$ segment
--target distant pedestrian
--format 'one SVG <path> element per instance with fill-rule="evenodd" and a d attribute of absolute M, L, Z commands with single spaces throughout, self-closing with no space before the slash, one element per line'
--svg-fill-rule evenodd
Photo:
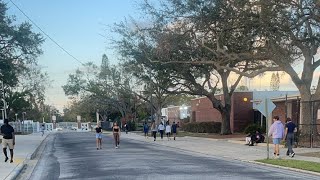
<path fill-rule="evenodd" d="M 157 129 L 157 127 L 154 120 L 151 125 L 151 129 L 153 137 L 154 137 L 154 141 L 156 141 Z"/>
<path fill-rule="evenodd" d="M 296 125 L 292 122 L 291 118 L 287 118 L 287 122 L 285 126 L 285 136 L 284 136 L 286 140 L 287 146 L 288 147 L 287 154 L 288 155 L 293 158 L 295 155 L 294 150 L 293 152 L 294 138 L 294 133 L 298 131 L 297 130 Z"/>
<path fill-rule="evenodd" d="M 144 133 L 145 138 L 148 138 L 148 135 L 149 127 L 147 123 L 148 122 L 145 122 L 143 127 Z"/>
<path fill-rule="evenodd" d="M 171 138 L 170 139 L 171 133 L 171 127 L 169 122 L 168 120 L 165 128 L 165 131 L 167 136 L 168 142 Z"/>
<path fill-rule="evenodd" d="M 126 122 L 124 126 L 126 134 L 128 134 L 129 127 Z"/>
<path fill-rule="evenodd" d="M 40 128 L 40 133 L 41 131 L 42 137 L 44 135 L 45 127 L 43 123 Z"/>
<path fill-rule="evenodd" d="M 97 150 L 102 149 L 102 129 L 98 123 L 95 129 L 96 131 L 96 142 Z"/>
<path fill-rule="evenodd" d="M 9 158 L 8 159 L 7 152 L 7 147 L 9 147 L 10 151 L 10 157 L 11 155 L 10 163 L 13 163 L 13 158 L 14 152 L 13 152 L 15 144 L 15 139 L 14 130 L 13 128 L 9 123 L 8 119 L 4 119 L 4 125 L 2 125 L 0 131 L 2 135 L 3 136 L 2 141 L 3 152 L 5 156 L 5 162 L 7 162 Z"/>
<path fill-rule="evenodd" d="M 163 139 L 163 136 L 165 128 L 162 122 L 161 122 L 158 127 L 158 131 L 159 129 L 161 139 Z"/>
<path fill-rule="evenodd" d="M 119 148 L 120 142 L 120 128 L 117 123 L 118 122 L 114 122 L 113 129 L 112 127 L 113 131 L 113 134 L 115 142 L 115 147 L 116 149 Z"/>
<path fill-rule="evenodd" d="M 173 121 L 172 127 L 172 131 L 174 139 L 175 141 L 176 139 L 177 131 L 178 125 L 174 122 Z"/>
<path fill-rule="evenodd" d="M 270 129 L 268 133 L 269 136 L 272 136 L 273 140 L 274 148 L 274 157 L 276 158 L 280 158 L 280 150 L 279 146 L 281 142 L 281 141 L 284 137 L 284 127 L 281 121 L 280 121 L 278 116 L 274 116 L 273 121 L 274 121 L 270 128 Z"/>

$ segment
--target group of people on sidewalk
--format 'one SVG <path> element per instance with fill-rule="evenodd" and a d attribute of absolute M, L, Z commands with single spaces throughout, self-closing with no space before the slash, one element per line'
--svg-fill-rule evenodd
<path fill-rule="evenodd" d="M 280 149 L 279 147 L 282 140 L 285 141 L 288 149 L 286 155 L 292 157 L 296 156 L 293 150 L 294 140 L 294 133 L 297 132 L 297 128 L 295 124 L 292 122 L 291 118 L 287 118 L 287 120 L 285 126 L 283 125 L 278 116 L 274 116 L 273 119 L 273 123 L 270 128 L 268 134 L 270 136 L 272 136 L 274 147 L 274 158 L 280 158 Z"/>
<path fill-rule="evenodd" d="M 154 137 L 154 141 L 156 141 L 157 133 L 158 131 L 160 134 L 161 139 L 163 139 L 164 133 L 166 134 L 168 140 L 171 140 L 171 135 L 173 135 L 173 139 L 176 140 L 176 139 L 178 124 L 177 125 L 174 121 L 172 125 L 170 125 L 169 119 L 164 126 L 163 122 L 161 122 L 157 127 L 155 121 L 152 122 L 151 127 L 152 136 Z M 145 138 L 148 138 L 149 127 L 147 123 L 145 123 L 144 126 L 144 132 Z"/>
<path fill-rule="evenodd" d="M 297 132 L 297 128 L 295 124 L 292 122 L 291 118 L 287 118 L 285 125 L 283 125 L 279 118 L 279 116 L 274 116 L 273 118 L 273 122 L 268 132 L 269 136 L 272 136 L 272 140 L 274 145 L 274 150 L 273 157 L 279 159 L 280 157 L 280 147 L 281 141 L 286 141 L 286 144 L 288 148 L 286 155 L 291 157 L 293 158 L 295 154 L 293 151 L 294 139 L 294 133 Z"/>
<path fill-rule="evenodd" d="M 281 122 L 278 116 L 274 116 L 273 119 L 273 123 L 270 128 L 268 134 L 269 137 L 272 136 L 272 140 L 274 145 L 274 157 L 279 159 L 280 155 L 280 149 L 279 147 L 282 141 L 285 141 L 288 149 L 286 155 L 292 157 L 296 156 L 295 155 L 293 148 L 295 142 L 295 138 L 294 133 L 297 132 L 297 128 L 295 124 L 292 122 L 291 118 L 287 118 L 285 125 Z M 265 139 L 265 138 L 259 131 L 255 131 L 250 134 L 246 137 L 246 144 L 250 146 L 253 146 L 255 142 L 256 143 L 263 143 Z"/>
<path fill-rule="evenodd" d="M 117 122 L 114 122 L 113 125 L 112 129 L 114 140 L 114 144 L 116 149 L 118 149 L 120 145 L 120 137 L 121 131 L 119 126 Z M 96 135 L 96 142 L 97 150 L 102 149 L 102 129 L 100 125 L 98 124 L 96 128 L 95 127 Z"/>

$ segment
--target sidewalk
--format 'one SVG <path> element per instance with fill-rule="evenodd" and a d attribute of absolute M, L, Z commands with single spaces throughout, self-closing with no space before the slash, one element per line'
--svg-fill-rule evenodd
<path fill-rule="evenodd" d="M 178 137 L 176 141 L 168 141 L 166 137 L 162 140 L 157 136 L 157 141 L 154 142 L 152 136 L 145 140 L 144 136 L 133 133 L 128 134 L 123 134 L 121 138 L 125 138 L 132 139 L 147 142 L 151 144 L 156 144 L 176 148 L 182 150 L 191 151 L 193 152 L 211 156 L 251 162 L 257 160 L 266 159 L 267 155 L 267 147 L 264 142 L 264 144 L 260 144 L 257 146 L 248 146 L 244 144 L 245 142 L 238 139 L 217 139 L 193 137 Z M 292 159 L 310 161 L 320 163 L 320 158 L 312 157 L 308 157 L 299 155 L 299 154 L 313 152 L 319 152 L 320 149 L 314 148 L 295 148 L 294 150 L 296 154 L 294 158 L 291 158 L 285 155 L 287 149 L 282 147 L 280 151 L 281 153 L 280 155 L 282 159 Z M 272 158 L 273 154 L 273 146 L 274 145 L 270 144 L 269 151 L 269 157 Z"/>
<path fill-rule="evenodd" d="M 14 162 L 9 164 L 9 160 L 6 164 L 4 161 L 4 156 L 2 151 L 1 149 L 0 162 L 0 180 L 6 180 L 15 179 L 15 178 L 20 172 L 23 168 L 26 160 L 31 159 L 36 153 L 37 149 L 43 140 L 47 137 L 48 133 L 46 133 L 42 138 L 41 133 L 33 133 L 35 134 L 25 135 L 16 135 L 16 145 L 14 151 Z M 8 149 L 8 157 L 10 157 L 10 153 Z"/>

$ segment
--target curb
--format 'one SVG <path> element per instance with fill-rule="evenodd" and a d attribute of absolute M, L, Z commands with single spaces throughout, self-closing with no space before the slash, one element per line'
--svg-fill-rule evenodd
<path fill-rule="evenodd" d="M 27 164 L 28 161 L 34 159 L 36 154 L 37 154 L 40 148 L 40 147 L 49 135 L 50 135 L 52 134 L 48 134 L 41 142 L 35 150 L 30 156 L 30 154 L 26 156 L 26 157 L 23 161 L 23 162 L 17 165 L 9 174 L 5 179 L 6 180 L 15 180 L 22 171 Z"/>
<path fill-rule="evenodd" d="M 5 179 L 6 180 L 12 180 L 16 179 L 16 178 L 20 173 L 26 165 L 25 161 L 27 160 L 24 160 L 24 161 L 16 166 Z"/>
<path fill-rule="evenodd" d="M 212 156 L 212 155 L 200 152 L 198 152 L 194 151 L 170 146 L 161 144 L 157 144 L 155 145 L 169 147 L 169 148 L 173 148 L 177 149 L 181 151 L 188 152 L 205 155 L 210 156 L 214 158 L 222 159 L 227 158 L 227 162 L 228 161 L 234 160 L 243 162 L 253 164 L 257 164 L 265 166 L 277 168 L 294 171 L 297 172 L 305 173 L 307 174 L 320 176 L 320 173 L 299 169 L 288 167 L 275 165 L 264 163 L 259 162 L 255 161 L 239 159 L 235 158 L 233 158 L 226 156 L 221 156 L 224 158 L 218 157 Z M 146 141 L 140 140 L 134 139 L 134 140 L 142 142 L 144 142 Z M 152 142 L 145 142 L 147 143 L 152 144 Z M 135 135 L 137 135 L 136 133 Z"/>
<path fill-rule="evenodd" d="M 52 134 L 48 134 L 41 142 L 36 149 L 31 155 L 27 156 L 27 159 L 32 160 L 33 160 L 40 149 L 40 148 L 43 144 L 44 142 L 48 137 L 49 136 Z"/>
<path fill-rule="evenodd" d="M 300 172 L 308 174 L 320 176 L 320 173 L 315 172 L 311 171 L 310 171 L 299 169 L 288 167 L 276 165 L 264 163 L 255 161 L 248 161 L 242 160 L 242 161 L 251 163 L 256 164 L 267 166 L 271 167 L 275 167 L 277 168 L 289 170 L 293 171 Z"/>

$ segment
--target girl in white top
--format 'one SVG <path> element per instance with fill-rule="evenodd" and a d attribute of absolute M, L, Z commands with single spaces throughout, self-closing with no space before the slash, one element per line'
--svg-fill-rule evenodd
<path fill-rule="evenodd" d="M 168 142 L 170 139 L 171 131 L 171 127 L 168 120 L 166 127 L 166 130 L 165 131 L 167 136 Z"/>
<path fill-rule="evenodd" d="M 158 131 L 159 129 L 161 139 L 163 139 L 164 130 L 165 128 L 162 122 L 161 122 L 158 127 Z"/>

